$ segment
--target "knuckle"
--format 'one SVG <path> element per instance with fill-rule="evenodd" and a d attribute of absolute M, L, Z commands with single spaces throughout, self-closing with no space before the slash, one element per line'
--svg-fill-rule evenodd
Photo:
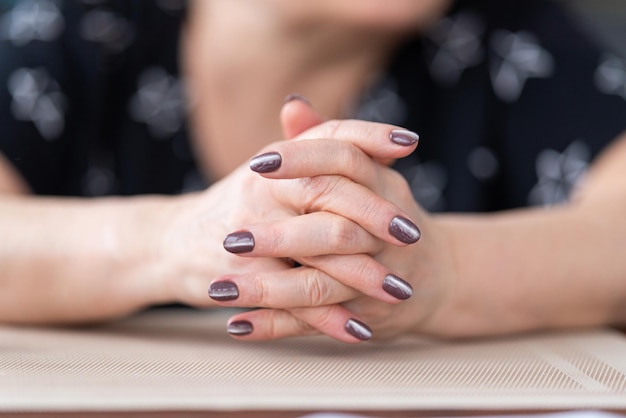
<path fill-rule="evenodd" d="M 321 330 L 327 330 L 332 329 L 335 322 L 336 322 L 334 312 L 330 307 L 324 309 L 320 309 L 317 313 L 316 319 L 316 323 L 315 327 Z"/>
<path fill-rule="evenodd" d="M 313 177 L 307 177 L 299 179 L 300 185 L 304 192 L 305 203 L 307 207 L 315 210 L 321 205 L 325 197 L 330 194 L 337 185 L 339 180 L 337 176 L 317 176 Z"/>
<path fill-rule="evenodd" d="M 311 324 L 304 320 L 303 313 L 310 308 L 297 308 L 286 311 L 291 315 L 291 320 L 295 322 L 292 323 L 293 328 L 290 334 L 295 336 L 302 335 L 310 335 L 319 334 L 319 330 Z"/>
<path fill-rule="evenodd" d="M 344 166 L 343 170 L 350 173 L 364 166 L 365 160 L 365 156 L 363 152 L 357 147 L 350 144 L 344 143 Z"/>
<path fill-rule="evenodd" d="M 355 258 L 355 262 L 352 268 L 352 276 L 358 278 L 358 282 L 364 283 L 368 282 L 367 278 L 371 276 L 372 273 L 379 269 L 374 268 L 370 262 L 371 258 L 368 256 L 363 255 Z"/>
<path fill-rule="evenodd" d="M 344 124 L 343 120 L 337 119 L 333 119 L 324 122 L 310 129 L 309 129 L 297 136 L 297 138 L 302 139 L 334 138 L 341 129 L 342 125 Z"/>
<path fill-rule="evenodd" d="M 264 232 L 263 238 L 266 242 L 268 253 L 276 255 L 280 255 L 281 251 L 285 247 L 285 242 L 286 234 L 281 231 L 279 227 L 271 228 Z"/>
<path fill-rule="evenodd" d="M 342 129 L 345 124 L 345 120 L 341 120 L 333 119 L 335 120 L 330 120 L 323 123 L 322 130 L 321 134 L 328 138 L 335 138 Z"/>
<path fill-rule="evenodd" d="M 338 218 L 332 222 L 328 232 L 327 241 L 330 248 L 339 253 L 344 253 L 347 249 L 351 249 L 361 241 L 358 227 L 355 223 L 344 218 Z"/>
<path fill-rule="evenodd" d="M 275 310 L 271 309 L 266 311 L 267 316 L 264 324 L 266 336 L 270 339 L 277 339 L 282 338 L 284 333 L 282 327 L 279 326 L 280 320 L 280 316 L 284 314 L 284 311 L 280 310 Z"/>
<path fill-rule="evenodd" d="M 373 194 L 361 200 L 358 205 L 358 212 L 364 219 L 371 220 L 378 220 L 381 213 L 385 213 L 382 209 L 384 208 L 383 199 L 377 195 Z"/>
<path fill-rule="evenodd" d="M 377 130 L 373 127 L 377 125 L 370 123 L 363 123 L 363 121 L 348 119 L 339 119 L 337 120 L 331 120 L 324 123 L 322 127 L 321 134 L 330 139 L 335 139 L 350 140 L 351 143 L 355 139 L 368 138 L 374 135 Z"/>
<path fill-rule="evenodd" d="M 266 306 L 272 304 L 272 296 L 270 288 L 267 281 L 266 282 L 261 274 L 256 274 L 252 276 L 252 281 L 254 292 L 250 292 L 250 303 L 259 306 Z"/>
<path fill-rule="evenodd" d="M 307 275 L 303 283 L 304 289 L 304 294 L 306 294 L 311 306 L 321 306 L 327 304 L 331 295 L 330 287 L 325 279 L 327 277 L 320 271 L 315 269 L 311 269 L 311 274 Z"/>

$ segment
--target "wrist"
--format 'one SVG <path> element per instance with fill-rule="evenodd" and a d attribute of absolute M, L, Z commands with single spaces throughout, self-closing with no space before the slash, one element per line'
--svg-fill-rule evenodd
<path fill-rule="evenodd" d="M 144 198 L 66 199 L 31 197 L 3 199 L 0 221 L 4 235 L 0 249 L 0 259 L 3 267 L 0 278 L 6 291 L 0 299 L 0 320 L 9 322 L 32 323 L 76 323 L 108 320 L 126 315 L 146 306 L 169 301 L 171 297 L 166 286 L 165 264 L 157 260 L 151 247 L 158 238 L 158 224 L 153 222 L 161 208 L 170 206 L 162 203 L 160 198 Z"/>
<path fill-rule="evenodd" d="M 146 200 L 144 205 L 138 206 L 127 222 L 136 226 L 125 231 L 133 231 L 131 236 L 124 232 L 126 242 L 133 242 L 132 246 L 139 272 L 141 286 L 151 304 L 180 303 L 198 307 L 211 307 L 216 305 L 207 293 L 210 282 L 219 272 L 225 252 L 222 246 L 222 239 L 228 233 L 214 210 L 219 206 L 212 197 L 215 193 L 205 191 L 170 197 L 157 196 Z"/>
<path fill-rule="evenodd" d="M 542 286 L 536 283 L 533 268 L 527 269 L 523 267 L 528 260 L 521 259 L 518 244 L 533 245 L 522 236 L 529 231 L 520 225 L 520 232 L 515 223 L 501 222 L 496 215 L 465 215 L 447 214 L 436 217 L 441 229 L 447 238 L 451 279 L 445 294 L 442 308 L 438 310 L 436 318 L 437 328 L 445 330 L 446 337 L 462 337 L 484 336 L 515 333 L 546 327 L 549 319 L 544 317 L 541 311 L 541 297 Z"/>
<path fill-rule="evenodd" d="M 167 230 L 179 204 L 177 198 L 166 196 L 144 196 L 135 198 L 111 199 L 104 204 L 101 224 L 98 233 L 100 250 L 111 273 L 111 292 L 127 302 L 130 311 L 154 305 L 176 302 L 176 296 L 171 285 L 172 277 L 176 275 L 178 266 L 167 255 L 163 249 Z"/>
<path fill-rule="evenodd" d="M 620 245 L 614 245 L 613 239 L 621 239 L 621 235 L 612 224 L 606 222 L 610 217 L 597 216 L 597 210 L 578 209 L 570 205 L 548 209 L 530 209 L 490 215 L 442 215 L 442 221 L 450 232 L 452 249 L 459 276 L 450 292 L 450 308 L 442 322 L 460 325 L 453 333 L 460 335 L 488 335 L 507 334 L 545 329 L 557 329 L 605 325 L 617 322 L 624 310 L 616 307 L 623 306 L 623 266 L 615 261 L 621 259 Z"/>

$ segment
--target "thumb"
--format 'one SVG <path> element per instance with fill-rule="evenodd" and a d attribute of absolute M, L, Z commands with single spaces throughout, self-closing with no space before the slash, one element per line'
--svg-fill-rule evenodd
<path fill-rule="evenodd" d="M 314 110 L 309 101 L 305 97 L 298 94 L 291 94 L 285 99 L 285 103 L 281 109 L 280 118 L 283 134 L 286 139 L 291 139 L 311 128 L 324 122 L 325 120 L 321 115 Z"/>

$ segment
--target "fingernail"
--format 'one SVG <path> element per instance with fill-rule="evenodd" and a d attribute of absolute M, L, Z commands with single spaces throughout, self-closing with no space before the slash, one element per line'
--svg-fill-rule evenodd
<path fill-rule="evenodd" d="M 253 235 L 247 231 L 240 231 L 229 234 L 225 239 L 223 243 L 224 248 L 228 251 L 235 254 L 242 253 L 250 252 L 254 249 L 255 243 Z"/>
<path fill-rule="evenodd" d="M 419 136 L 417 133 L 407 130 L 403 130 L 397 129 L 391 131 L 389 137 L 392 142 L 399 145 L 404 146 L 411 146 L 419 142 Z"/>
<path fill-rule="evenodd" d="M 285 97 L 284 102 L 287 103 L 294 100 L 298 100 L 304 102 L 309 105 L 311 105 L 310 101 L 304 96 L 297 93 L 291 93 Z"/>
<path fill-rule="evenodd" d="M 256 172 L 261 173 L 266 173 L 275 171 L 281 166 L 282 162 L 282 158 L 280 154 L 276 152 L 269 152 L 267 153 L 261 154 L 255 157 L 250 160 L 249 165 L 250 169 Z"/>
<path fill-rule="evenodd" d="M 355 319 L 351 318 L 345 323 L 345 329 L 349 334 L 362 341 L 369 340 L 372 336 L 372 330 L 364 323 Z"/>
<path fill-rule="evenodd" d="M 418 227 L 414 223 L 409 220 L 405 218 L 400 216 L 395 216 L 392 220 L 389 225 L 388 229 L 389 233 L 400 241 L 407 244 L 411 244 L 416 242 L 420 239 L 421 233 Z"/>
<path fill-rule="evenodd" d="M 238 288 L 236 284 L 232 282 L 228 281 L 219 281 L 211 284 L 208 291 L 209 296 L 213 299 L 219 301 L 229 301 L 237 299 L 239 295 Z"/>
<path fill-rule="evenodd" d="M 227 325 L 227 332 L 232 335 L 242 336 L 250 334 L 253 332 L 253 326 L 251 322 L 245 321 L 234 321 Z"/>
<path fill-rule="evenodd" d="M 413 295 L 413 289 L 411 285 L 406 281 L 394 275 L 389 274 L 384 279 L 382 288 L 389 294 L 394 297 L 401 300 L 405 300 L 409 298 Z"/>

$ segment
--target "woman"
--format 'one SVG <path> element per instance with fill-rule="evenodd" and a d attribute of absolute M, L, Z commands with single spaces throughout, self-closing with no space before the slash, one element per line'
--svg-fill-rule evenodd
<path fill-rule="evenodd" d="M 70 55 L 72 67 L 50 66 L 47 73 L 37 72 L 28 53 L 15 55 L 30 65 L 19 73 L 3 58 L 10 82 L 2 113 L 20 119 L 19 128 L 34 130 L 48 142 L 24 145 L 24 131 L 5 141 L 5 191 L 25 190 L 13 165 L 38 194 L 130 194 L 174 192 L 201 183 L 185 171 L 197 165 L 202 181 L 213 184 L 206 191 L 173 197 L 146 196 L 81 200 L 7 196 L 3 201 L 5 298 L 2 318 L 17 322 L 67 322 L 112 318 L 151 304 L 175 301 L 196 305 L 261 306 L 270 308 L 238 314 L 229 322 L 229 331 L 243 339 L 265 339 L 320 331 L 347 342 L 414 332 L 446 336 L 486 335 L 547 328 L 623 322 L 623 269 L 620 264 L 621 153 L 619 141 L 593 164 L 579 198 L 547 210 L 528 209 L 482 215 L 429 215 L 417 206 L 414 195 L 430 210 L 472 211 L 516 208 L 561 193 L 547 193 L 539 175 L 534 193 L 534 156 L 562 158 L 541 150 L 554 147 L 578 164 L 586 152 L 595 156 L 624 129 L 623 101 L 612 94 L 610 79 L 585 86 L 575 77 L 554 77 L 570 56 L 580 74 L 603 74 L 601 56 L 552 4 L 538 1 L 498 6 L 498 2 L 458 3 L 443 20 L 445 2 L 317 2 L 313 5 L 276 0 L 192 2 L 181 38 L 183 71 L 190 85 L 192 140 L 187 148 L 181 118 L 179 84 L 156 64 L 175 70 L 180 19 L 168 1 L 158 9 L 141 3 L 87 2 L 83 14 L 64 4 L 63 33 L 51 7 L 37 6 L 47 13 L 48 30 L 13 30 L 5 40 L 15 49 L 46 42 L 59 32 L 46 52 L 54 56 Z M 395 163 L 406 179 L 365 156 L 384 163 L 412 152 L 416 137 L 395 127 L 354 122 L 326 122 L 298 99 L 283 108 L 284 136 L 317 139 L 273 144 L 251 163 L 262 175 L 237 167 L 266 144 L 281 137 L 281 126 L 274 121 L 283 97 L 294 90 L 306 94 L 324 117 L 375 116 L 420 131 L 427 140 L 420 145 L 421 166 L 414 156 Z M 586 100 L 563 102 L 562 89 L 575 86 Z M 544 44 L 563 46 L 555 32 L 578 52 L 546 50 Z M 594 135 L 589 144 L 580 148 L 570 135 Z M 50 178 L 52 172 L 26 166 L 64 167 L 59 178 Z M 439 166 L 455 169 L 443 189 Z M 84 88 L 64 89 L 79 78 Z M 90 150 L 92 167 L 88 166 L 82 150 Z M 145 40 L 146 34 L 161 36 L 162 42 Z M 582 172 L 574 170 L 563 177 L 570 180 Z M 140 140 L 149 132 L 157 141 Z"/>

